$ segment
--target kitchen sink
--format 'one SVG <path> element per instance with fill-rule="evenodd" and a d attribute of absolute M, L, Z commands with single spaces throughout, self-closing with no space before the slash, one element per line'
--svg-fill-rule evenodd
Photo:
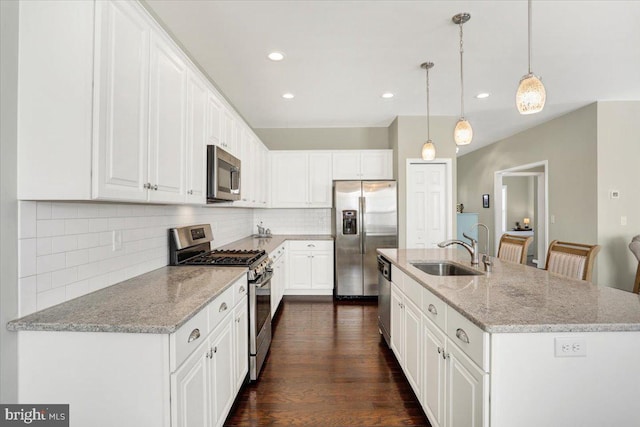
<path fill-rule="evenodd" d="M 411 263 L 413 266 L 428 274 L 438 276 L 469 276 L 482 275 L 482 273 L 473 269 L 464 267 L 455 263 L 443 261 L 444 262 L 419 262 Z"/>

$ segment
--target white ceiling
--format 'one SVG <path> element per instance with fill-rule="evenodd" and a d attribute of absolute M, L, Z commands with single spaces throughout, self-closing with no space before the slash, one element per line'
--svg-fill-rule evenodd
<path fill-rule="evenodd" d="M 519 116 L 513 103 L 519 78 L 527 72 L 527 2 L 523 0 L 484 1 L 266 1 L 146 0 L 149 6 L 210 76 L 253 128 L 387 126 L 398 115 L 426 115 L 425 72 L 418 66 L 427 59 L 436 63 L 431 73 L 431 116 L 456 116 L 460 115 L 459 40 L 458 26 L 451 22 L 451 17 L 460 12 L 470 12 L 471 20 L 464 25 L 465 114 L 474 127 L 474 141 L 462 154 L 523 130 L 597 100 L 640 100 L 640 1 L 533 1 L 533 71 L 542 77 L 547 91 L 547 104 L 543 112 L 532 116 Z M 286 53 L 285 61 L 275 63 L 265 56 L 274 49 Z M 488 92 L 492 95 L 483 101 L 475 98 L 478 92 Z M 295 93 L 295 100 L 285 100 L 280 96 L 286 92 Z M 393 92 L 396 96 L 389 100 L 379 97 L 385 91 Z"/>

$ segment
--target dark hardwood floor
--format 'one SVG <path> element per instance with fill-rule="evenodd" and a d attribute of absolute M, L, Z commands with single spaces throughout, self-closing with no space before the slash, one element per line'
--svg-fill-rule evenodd
<path fill-rule="evenodd" d="M 419 403 L 393 355 L 379 335 L 377 325 L 377 306 L 375 302 L 336 302 L 330 297 L 286 297 L 274 322 L 274 333 L 271 349 L 258 382 L 243 387 L 225 424 L 229 426 L 262 426 L 266 425 L 307 426 L 430 426 Z"/>

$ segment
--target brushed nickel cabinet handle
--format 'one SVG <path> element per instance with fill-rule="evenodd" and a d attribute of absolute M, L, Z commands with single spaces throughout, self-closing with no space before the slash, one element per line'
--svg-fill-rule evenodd
<path fill-rule="evenodd" d="M 436 315 L 438 314 L 438 312 L 436 308 L 433 304 L 429 304 L 428 309 L 428 310 L 431 314 Z"/>
<path fill-rule="evenodd" d="M 219 309 L 219 313 L 220 312 L 227 310 L 228 306 L 227 306 L 226 302 L 224 302 L 220 305 Z"/>
<path fill-rule="evenodd" d="M 459 328 L 456 331 L 456 337 L 462 341 L 468 344 L 470 342 L 469 338 L 467 334 L 463 329 Z"/>
<path fill-rule="evenodd" d="M 199 329 L 195 328 L 190 334 L 188 338 L 188 343 L 190 343 L 196 340 L 200 337 L 200 333 Z"/>

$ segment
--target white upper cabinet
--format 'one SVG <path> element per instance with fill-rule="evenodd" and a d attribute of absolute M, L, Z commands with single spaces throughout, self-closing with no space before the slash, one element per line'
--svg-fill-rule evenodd
<path fill-rule="evenodd" d="M 187 66 L 177 50 L 161 37 L 153 35 L 151 46 L 150 103 L 149 181 L 152 191 L 149 192 L 149 200 L 160 202 L 182 202 L 185 198 L 185 190 L 186 102 L 186 90 Z"/>
<path fill-rule="evenodd" d="M 91 195 L 92 82 L 93 76 L 94 2 L 83 1 L 65 2 L 44 2 L 25 1 L 17 3 L 19 8 L 18 131 L 18 199 L 89 199 Z M 134 33 L 139 29 L 132 23 L 130 30 Z M 128 53 L 118 51 L 119 56 Z M 120 32 L 120 37 L 127 37 Z"/>
<path fill-rule="evenodd" d="M 221 102 L 215 94 L 209 90 L 207 104 L 207 145 L 214 145 L 222 147 L 221 138 L 222 140 L 222 116 L 224 108 Z"/>
<path fill-rule="evenodd" d="M 97 24 L 96 39 L 94 105 L 94 149 L 93 162 L 94 176 L 93 185 L 95 198 L 147 201 L 147 191 L 144 187 L 144 183 L 148 182 L 148 129 L 149 111 L 148 107 L 149 89 L 149 51 L 151 27 L 139 10 L 119 2 L 97 2 L 96 19 Z"/>
<path fill-rule="evenodd" d="M 271 153 L 272 185 L 272 192 L 271 207 L 301 207 L 305 208 L 318 207 L 331 207 L 332 203 L 331 156 L 331 152 L 311 151 L 284 151 Z"/>
<path fill-rule="evenodd" d="M 392 165 L 393 157 L 393 150 L 343 150 L 343 151 L 333 151 L 333 180 L 362 180 L 393 179 L 393 169 Z"/>
<path fill-rule="evenodd" d="M 206 202 L 206 160 L 207 108 L 209 96 L 207 88 L 202 79 L 195 71 L 190 70 L 187 81 L 187 143 L 186 186 L 186 201 L 191 203 L 202 204 Z"/>

